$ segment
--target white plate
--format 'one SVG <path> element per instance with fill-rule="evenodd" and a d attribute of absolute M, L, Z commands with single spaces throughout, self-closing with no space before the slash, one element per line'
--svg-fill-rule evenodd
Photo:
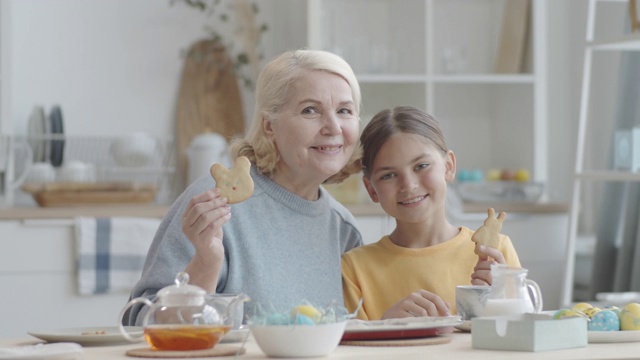
<path fill-rule="evenodd" d="M 403 318 L 371 321 L 355 320 L 348 320 L 342 340 L 369 340 L 388 339 L 411 338 L 434 336 L 446 333 L 451 332 L 455 326 L 462 324 L 462 319 L 458 316 L 450 316 L 446 317 L 423 317 Z"/>
<path fill-rule="evenodd" d="M 225 335 L 220 341 L 220 343 L 227 343 L 244 342 L 248 335 L 250 331 L 250 329 L 246 328 L 248 329 L 242 329 L 232 330 Z"/>
<path fill-rule="evenodd" d="M 39 162 L 48 161 L 45 157 L 46 140 L 45 139 L 46 131 L 45 124 L 47 121 L 44 114 L 44 109 L 40 106 L 36 106 L 33 110 L 28 122 L 28 130 L 30 137 L 28 142 L 32 149 L 33 153 L 33 162 Z"/>
<path fill-rule="evenodd" d="M 625 331 L 588 331 L 588 343 L 609 343 L 632 342 L 640 342 L 640 330 L 629 330 Z"/>
<path fill-rule="evenodd" d="M 121 343 L 127 343 L 128 341 L 120 332 L 119 328 L 115 326 L 105 326 L 103 327 L 85 327 L 58 329 L 43 331 L 29 331 L 28 334 L 37 338 L 50 342 L 72 342 L 84 345 L 101 345 Z M 142 342 L 143 327 L 125 326 L 125 328 L 130 336 L 139 337 Z"/>

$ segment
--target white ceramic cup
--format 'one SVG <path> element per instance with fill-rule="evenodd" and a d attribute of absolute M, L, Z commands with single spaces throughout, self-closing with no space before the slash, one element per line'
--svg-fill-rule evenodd
<path fill-rule="evenodd" d="M 65 182 L 96 182 L 96 172 L 95 167 L 91 164 L 80 161 L 74 160 L 70 160 L 72 161 L 67 161 L 59 168 L 57 176 L 58 181 Z"/>
<path fill-rule="evenodd" d="M 55 169 L 51 163 L 45 162 L 37 162 L 32 164 L 30 168 L 27 176 L 26 183 L 46 183 L 55 181 L 56 175 Z"/>
<path fill-rule="evenodd" d="M 121 137 L 113 141 L 110 147 L 110 153 L 118 165 L 126 167 L 138 167 L 150 165 L 156 155 L 158 146 L 157 141 L 154 137 L 149 134 L 141 132 L 134 132 Z"/>
<path fill-rule="evenodd" d="M 456 310 L 458 315 L 461 316 L 462 320 L 470 320 L 474 317 L 483 316 L 484 305 L 488 296 L 491 291 L 491 286 L 485 285 L 486 286 L 476 285 L 461 285 L 456 287 Z"/>

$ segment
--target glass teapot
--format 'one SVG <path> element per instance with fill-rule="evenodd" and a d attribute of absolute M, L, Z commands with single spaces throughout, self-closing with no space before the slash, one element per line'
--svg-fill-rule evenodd
<path fill-rule="evenodd" d="M 141 314 L 145 311 L 142 323 L 144 338 L 154 350 L 199 350 L 213 348 L 227 332 L 233 328 L 235 321 L 228 310 L 235 308 L 237 303 L 247 301 L 248 297 L 244 294 L 239 294 L 230 302 L 208 301 L 205 290 L 197 286 L 188 284 L 189 276 L 186 272 L 179 272 L 175 279 L 175 285 L 168 286 L 158 291 L 155 303 L 146 297 L 133 298 L 122 310 L 119 316 L 121 320 L 129 308 L 137 304 L 147 305 L 149 309 L 142 309 Z M 126 330 L 119 320 L 120 331 L 128 341 L 138 341 L 143 336 L 131 336 Z"/>
<path fill-rule="evenodd" d="M 488 316 L 513 315 L 527 313 L 537 313 L 541 311 L 543 304 L 542 295 L 538 284 L 534 281 L 526 278 L 528 270 L 523 268 L 511 267 L 501 264 L 491 264 L 492 281 L 491 290 L 486 300 L 483 315 Z"/>

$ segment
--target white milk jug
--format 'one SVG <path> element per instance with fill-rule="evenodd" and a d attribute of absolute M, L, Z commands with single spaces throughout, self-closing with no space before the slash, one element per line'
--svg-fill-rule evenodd
<path fill-rule="evenodd" d="M 191 184 L 198 178 L 209 173 L 210 168 L 213 163 L 220 163 L 229 168 L 233 165 L 227 150 L 228 145 L 225 139 L 222 135 L 215 133 L 204 133 L 194 137 L 186 153 L 188 160 L 187 186 Z"/>
<path fill-rule="evenodd" d="M 514 315 L 526 313 L 537 313 L 541 311 L 543 303 L 541 291 L 537 283 L 526 278 L 528 270 L 520 268 L 499 264 L 491 264 L 491 270 L 493 279 L 490 292 L 485 303 L 483 316 L 491 316 Z"/>

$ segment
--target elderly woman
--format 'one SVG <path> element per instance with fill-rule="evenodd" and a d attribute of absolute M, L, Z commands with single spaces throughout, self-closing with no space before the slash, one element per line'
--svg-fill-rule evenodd
<path fill-rule="evenodd" d="M 232 157 L 245 156 L 251 161 L 251 174 L 255 187 L 253 195 L 246 201 L 231 205 L 219 193 L 212 178 L 207 176 L 195 181 L 173 204 L 159 228 L 149 251 L 141 278 L 132 291 L 131 297 L 154 295 L 161 288 L 172 284 L 177 273 L 185 270 L 190 276 L 190 283 L 201 287 L 210 293 L 247 293 L 255 304 L 284 309 L 305 300 L 321 305 L 343 302 L 341 282 L 340 258 L 343 253 L 363 243 L 353 216 L 320 185 L 324 183 L 338 183 L 360 169 L 355 150 L 359 132 L 360 88 L 351 67 L 337 55 L 322 51 L 298 50 L 281 54 L 265 66 L 257 80 L 255 112 L 252 124 L 245 138 L 235 140 L 231 146 Z M 140 323 L 135 309 L 129 316 L 129 324 Z"/>

